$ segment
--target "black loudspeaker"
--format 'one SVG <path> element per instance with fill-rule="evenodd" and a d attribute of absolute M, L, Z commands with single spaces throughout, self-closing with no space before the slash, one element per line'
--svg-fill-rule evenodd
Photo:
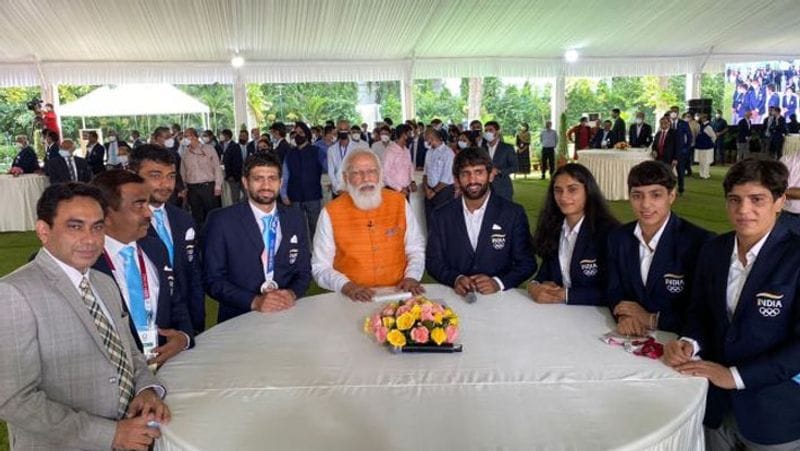
<path fill-rule="evenodd" d="M 690 99 L 688 102 L 688 108 L 691 112 L 699 114 L 704 113 L 708 115 L 709 119 L 713 118 L 712 103 L 712 99 L 705 98 L 703 99 Z"/>

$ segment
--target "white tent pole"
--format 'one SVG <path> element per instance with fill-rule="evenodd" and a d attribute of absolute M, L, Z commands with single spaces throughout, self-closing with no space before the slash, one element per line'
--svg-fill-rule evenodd
<path fill-rule="evenodd" d="M 562 74 L 554 78 L 553 81 L 551 97 L 551 120 L 554 130 L 559 130 L 560 124 L 561 113 L 565 111 L 566 105 L 565 76 Z M 566 139 L 564 137 L 559 136 L 559 139 Z"/>
<path fill-rule="evenodd" d="M 700 98 L 702 74 L 700 73 L 686 73 L 685 100 L 696 99 Z"/>
<path fill-rule="evenodd" d="M 480 114 L 482 99 L 482 89 L 483 79 L 480 77 L 470 77 L 468 83 L 468 113 L 467 117 L 468 121 L 480 119 Z"/>
<path fill-rule="evenodd" d="M 81 116 L 82 124 L 82 128 L 85 129 L 86 129 L 86 125 L 85 118 L 84 116 Z"/>
<path fill-rule="evenodd" d="M 236 76 L 233 88 L 234 106 L 234 115 L 235 129 L 239 130 L 242 124 L 247 124 L 248 120 L 247 111 L 247 97 L 246 86 L 240 72 L 237 69 Z"/>

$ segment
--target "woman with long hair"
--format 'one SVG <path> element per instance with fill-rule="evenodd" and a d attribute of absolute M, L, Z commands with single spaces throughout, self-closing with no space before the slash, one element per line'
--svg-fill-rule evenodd
<path fill-rule="evenodd" d="M 584 166 L 577 164 L 567 164 L 556 171 L 551 179 L 533 239 L 534 249 L 542 259 L 540 270 L 528 286 L 528 291 L 535 302 L 542 303 L 564 303 L 580 305 L 605 305 L 606 249 L 606 239 L 608 232 L 620 224 L 608 210 L 606 201 L 591 172 Z"/>

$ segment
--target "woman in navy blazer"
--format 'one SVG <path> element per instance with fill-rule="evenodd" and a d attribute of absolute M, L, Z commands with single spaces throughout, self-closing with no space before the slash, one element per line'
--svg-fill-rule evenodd
<path fill-rule="evenodd" d="M 565 303 L 577 305 L 606 305 L 605 294 L 605 279 L 607 271 L 605 261 L 607 233 L 619 224 L 608 209 L 606 201 L 592 174 L 586 167 L 576 164 L 568 164 L 558 169 L 551 179 L 544 205 L 540 212 L 536 231 L 533 238 L 534 248 L 543 261 L 536 276 L 528 285 L 528 291 L 534 301 L 541 303 Z M 565 226 L 570 231 L 578 229 L 572 250 L 561 249 Z M 568 258 L 568 270 L 569 283 L 565 284 L 565 274 L 560 262 L 562 250 Z"/>

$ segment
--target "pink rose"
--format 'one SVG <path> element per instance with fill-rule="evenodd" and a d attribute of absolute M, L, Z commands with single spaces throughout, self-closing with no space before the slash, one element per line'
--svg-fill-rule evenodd
<path fill-rule="evenodd" d="M 446 342 L 452 344 L 458 339 L 459 331 L 458 327 L 454 325 L 448 325 L 445 330 L 446 336 Z"/>
<path fill-rule="evenodd" d="M 373 329 L 373 331 L 376 331 L 379 326 L 382 326 L 382 321 L 381 316 L 377 313 L 371 316 L 370 323 Z"/>
<path fill-rule="evenodd" d="M 427 311 L 423 309 L 421 313 L 420 319 L 423 321 L 434 321 L 434 316 L 433 312 L 429 309 Z"/>
<path fill-rule="evenodd" d="M 438 314 L 436 313 L 443 314 L 444 312 L 444 308 L 439 304 L 433 304 L 431 310 L 433 314 Z"/>
<path fill-rule="evenodd" d="M 381 313 L 381 316 L 394 316 L 395 312 L 395 306 L 391 304 L 390 304 L 385 307 Z"/>
<path fill-rule="evenodd" d="M 376 340 L 380 343 L 385 343 L 386 341 L 387 336 L 388 332 L 388 328 L 385 327 L 381 325 L 375 328 L 375 336 Z"/>
<path fill-rule="evenodd" d="M 395 317 L 398 317 L 407 312 L 412 308 L 409 304 L 405 304 L 401 306 L 395 311 Z"/>
<path fill-rule="evenodd" d="M 412 329 L 411 332 L 411 338 L 416 342 L 422 344 L 428 342 L 429 338 L 429 333 L 428 329 L 423 326 L 419 326 Z"/>

